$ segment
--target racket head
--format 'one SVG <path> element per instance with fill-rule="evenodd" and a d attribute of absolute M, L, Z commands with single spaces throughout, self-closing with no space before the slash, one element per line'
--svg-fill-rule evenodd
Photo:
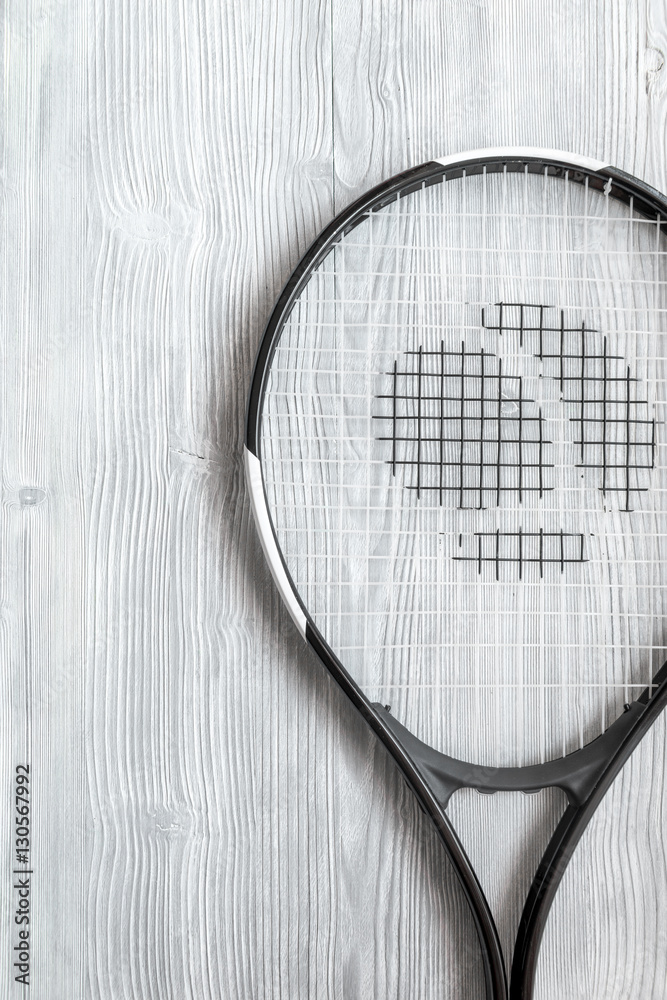
<path fill-rule="evenodd" d="M 660 551 L 628 560 L 625 554 L 649 523 L 659 550 L 664 492 L 655 465 L 655 414 L 663 401 L 662 348 L 656 348 L 665 303 L 663 289 L 665 200 L 647 185 L 596 161 L 554 151 L 493 149 L 432 162 L 399 175 L 363 197 L 330 224 L 299 263 L 277 303 L 260 346 L 248 405 L 246 467 L 256 521 L 273 576 L 297 626 L 342 686 L 391 747 L 393 739 L 372 703 L 391 703 L 396 716 L 426 743 L 461 759 L 513 766 L 536 763 L 569 751 L 597 736 L 648 683 L 661 663 L 652 629 L 661 601 Z M 525 659 L 498 689 L 500 654 L 511 646 L 514 628 Z M 565 393 L 582 367 L 595 393 L 580 404 Z M 645 421 L 624 453 L 618 432 L 624 412 Z M 606 446 L 589 436 L 601 406 L 610 406 Z M 622 641 L 612 640 L 616 661 L 609 670 L 606 635 L 616 619 L 626 623 Z M 537 650 L 556 640 L 559 654 L 546 663 L 540 652 L 525 660 L 526 636 Z M 480 623 L 491 614 L 497 624 L 487 651 L 479 641 Z M 462 401 L 460 430 L 453 441 L 434 440 L 438 427 L 453 427 Z M 582 645 L 597 654 L 590 663 L 573 663 L 567 646 Z M 583 410 L 585 427 L 581 468 L 572 429 Z M 594 609 L 572 630 L 584 590 Z M 349 478 L 333 481 L 328 470 L 351 459 Z M 352 514 L 352 545 L 349 559 L 341 525 Z M 397 534 L 419 550 L 396 557 Z M 534 432 L 517 441 L 516 412 Z M 563 586 L 571 569 L 586 580 L 579 588 Z M 600 398 L 611 389 L 629 391 L 630 406 L 620 397 Z M 631 610 L 617 603 L 623 589 L 633 591 Z M 400 603 L 416 573 L 418 596 Z M 600 500 L 600 456 L 608 477 Z M 467 614 L 473 624 L 456 634 Z"/>

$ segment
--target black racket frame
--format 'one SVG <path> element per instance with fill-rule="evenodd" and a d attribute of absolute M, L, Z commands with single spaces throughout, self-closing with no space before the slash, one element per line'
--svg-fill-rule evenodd
<path fill-rule="evenodd" d="M 265 495 L 258 500 L 264 505 L 284 574 L 305 618 L 305 637 L 315 653 L 395 759 L 420 804 L 433 823 L 456 872 L 473 917 L 481 947 L 488 1000 L 532 1000 L 539 949 L 550 908 L 568 862 L 597 807 L 624 764 L 667 703 L 667 664 L 663 665 L 651 683 L 596 740 L 562 758 L 526 767 L 498 768 L 476 765 L 446 756 L 418 740 L 381 705 L 369 701 L 319 632 L 298 592 L 281 553 Z M 267 378 L 273 354 L 293 306 L 312 273 L 339 240 L 377 210 L 425 186 L 479 173 L 524 172 L 564 177 L 632 205 L 633 213 L 667 224 L 667 198 L 647 184 L 614 166 L 595 167 L 571 154 L 513 149 L 474 152 L 442 163 L 434 160 L 399 174 L 369 191 L 338 215 L 314 241 L 291 274 L 269 318 L 258 352 L 248 400 L 246 424 L 246 450 L 260 462 L 261 418 Z M 445 811 L 450 797 L 458 788 L 471 787 L 485 793 L 507 790 L 535 792 L 554 785 L 566 793 L 569 803 L 540 862 L 525 904 L 518 931 L 509 982 L 495 923 L 477 876 Z"/>

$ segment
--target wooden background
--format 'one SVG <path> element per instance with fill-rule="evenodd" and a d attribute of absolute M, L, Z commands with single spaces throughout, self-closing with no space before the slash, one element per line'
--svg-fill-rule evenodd
<path fill-rule="evenodd" d="M 166 0 L 7 0 L 2 9 L 2 268 L 0 280 L 1 368 L 0 778 L 2 785 L 0 997 L 25 995 L 13 981 L 12 776 L 18 762 L 32 767 L 32 996 L 41 1000 L 208 1000 L 367 1000 L 471 996 L 475 943 L 439 845 L 392 764 L 297 636 L 269 577 L 252 524 L 241 461 L 245 400 L 258 339 L 281 285 L 317 230 L 357 195 L 397 171 L 437 155 L 488 145 L 544 145 L 599 157 L 667 189 L 667 10 L 661 0 Z M 661 720 L 616 784 L 565 879 L 545 940 L 538 995 L 542 998 L 662 1000 L 667 994 L 667 797 L 663 793 L 666 726 Z M 503 939 L 511 940 L 529 877 L 562 804 L 557 793 L 531 797 L 459 793 L 451 809 L 497 909 Z"/>

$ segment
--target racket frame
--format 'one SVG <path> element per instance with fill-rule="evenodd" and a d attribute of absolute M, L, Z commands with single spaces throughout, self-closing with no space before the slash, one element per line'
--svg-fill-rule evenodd
<path fill-rule="evenodd" d="M 531 1000 L 540 944 L 553 899 L 568 862 L 594 812 L 619 771 L 667 703 L 667 663 L 655 676 L 653 681 L 597 739 L 565 757 L 526 767 L 492 768 L 454 759 L 425 745 L 393 718 L 385 707 L 369 701 L 319 631 L 302 600 L 280 550 L 265 491 L 260 454 L 262 406 L 274 351 L 294 304 L 313 273 L 334 245 L 373 212 L 425 186 L 483 172 L 524 171 L 548 174 L 587 184 L 627 204 L 632 200 L 634 213 L 667 222 L 667 198 L 648 184 L 619 169 L 570 152 L 529 147 L 491 148 L 439 158 L 401 173 L 372 189 L 335 217 L 310 246 L 290 276 L 270 316 L 259 346 L 248 400 L 244 456 L 246 479 L 260 540 L 276 584 L 298 630 L 394 758 L 420 804 L 433 823 L 451 861 L 469 905 L 481 947 L 488 1000 Z M 457 788 L 472 787 L 486 794 L 501 790 L 538 791 L 551 785 L 564 789 L 570 801 L 541 861 L 527 898 L 519 926 L 509 984 L 496 925 L 481 885 L 445 810 L 451 795 Z"/>

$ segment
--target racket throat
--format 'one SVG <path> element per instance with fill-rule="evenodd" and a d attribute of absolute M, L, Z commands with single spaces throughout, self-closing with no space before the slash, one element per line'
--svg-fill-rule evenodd
<path fill-rule="evenodd" d="M 533 793 L 549 787 L 557 787 L 564 791 L 571 805 L 579 806 L 589 798 L 609 764 L 628 738 L 646 709 L 645 704 L 635 700 L 626 710 L 604 733 L 587 745 L 561 758 L 525 767 L 497 767 L 481 765 L 459 760 L 433 749 L 416 737 L 379 704 L 372 705 L 385 727 L 410 760 L 442 807 L 446 808 L 453 793 L 461 788 L 473 788 L 482 793 L 490 794 L 500 791 L 517 791 Z"/>

